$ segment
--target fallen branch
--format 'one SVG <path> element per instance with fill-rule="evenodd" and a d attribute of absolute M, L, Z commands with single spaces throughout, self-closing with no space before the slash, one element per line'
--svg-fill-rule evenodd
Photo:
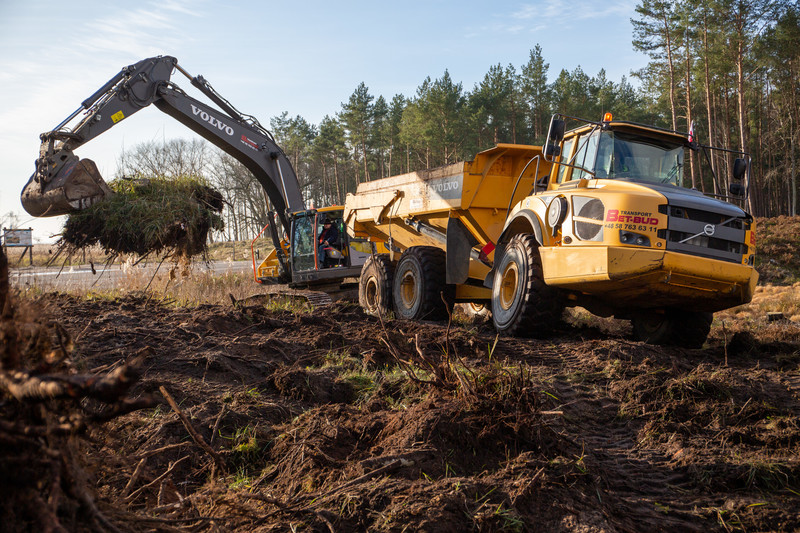
<path fill-rule="evenodd" d="M 141 358 L 136 358 L 131 362 L 116 369 L 105 376 L 87 375 L 62 375 L 56 374 L 34 375 L 24 371 L 0 371 L 0 390 L 4 390 L 20 402 L 32 402 L 63 398 L 80 398 L 89 397 L 108 403 L 116 402 L 127 393 L 132 384 L 139 378 Z"/>
<path fill-rule="evenodd" d="M 172 472 L 178 465 L 190 456 L 185 456 L 170 464 L 170 465 L 166 471 L 152 481 L 141 487 L 126 497 L 126 501 L 132 501 L 142 493 L 146 489 L 154 485 L 159 482 Z"/>
<path fill-rule="evenodd" d="M 308 508 L 314 507 L 329 500 L 342 491 L 353 486 L 377 476 L 394 471 L 404 466 L 410 466 L 414 464 L 414 461 L 400 458 L 400 459 L 393 460 L 384 465 L 339 486 L 321 496 L 314 497 L 313 502 Z"/>
<path fill-rule="evenodd" d="M 140 476 L 143 469 L 146 464 L 147 460 L 146 458 L 142 458 L 137 465 L 131 477 L 121 493 L 122 497 L 126 498 L 130 490 L 136 482 Z"/>
<path fill-rule="evenodd" d="M 221 422 L 226 412 L 227 405 L 224 402 L 220 411 L 215 421 L 212 431 L 212 435 L 210 441 L 210 445 L 213 449 L 215 439 Z"/>
<path fill-rule="evenodd" d="M 155 449 L 147 451 L 141 452 L 132 456 L 131 458 L 136 459 L 143 459 L 171 449 L 182 447 L 187 445 L 187 442 L 181 442 L 168 445 Z"/>
<path fill-rule="evenodd" d="M 226 466 L 220 455 L 211 448 L 194 428 L 191 424 L 188 418 L 183 412 L 173 398 L 163 385 L 159 387 L 161 393 L 178 416 L 185 427 L 196 444 L 211 456 L 220 472 L 226 475 L 227 471 Z"/>

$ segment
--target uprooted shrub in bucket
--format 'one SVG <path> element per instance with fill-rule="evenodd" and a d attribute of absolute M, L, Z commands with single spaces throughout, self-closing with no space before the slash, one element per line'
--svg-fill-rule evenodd
<path fill-rule="evenodd" d="M 69 214 L 62 233 L 62 242 L 69 252 L 98 244 L 111 255 L 134 254 L 142 256 L 149 254 L 172 255 L 175 259 L 188 258 L 205 253 L 209 230 L 223 230 L 224 224 L 221 215 L 223 201 L 220 193 L 196 178 L 183 177 L 176 179 L 151 178 L 142 180 L 118 179 L 109 183 L 114 195 L 83 210 Z"/>

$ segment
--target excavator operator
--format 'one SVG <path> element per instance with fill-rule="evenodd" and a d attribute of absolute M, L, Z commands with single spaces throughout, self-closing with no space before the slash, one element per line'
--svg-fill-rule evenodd
<path fill-rule="evenodd" d="M 331 221 L 332 220 L 326 218 L 323 223 L 323 229 L 318 238 L 318 256 L 321 268 L 327 268 L 331 266 L 331 250 L 339 248 L 339 235 L 338 231 Z"/>

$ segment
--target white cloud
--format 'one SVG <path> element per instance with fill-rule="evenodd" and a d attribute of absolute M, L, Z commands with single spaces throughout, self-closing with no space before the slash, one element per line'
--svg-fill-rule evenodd
<path fill-rule="evenodd" d="M 568 2 L 564 0 L 553 0 L 543 4 L 524 4 L 509 16 L 513 19 L 520 20 L 543 19 L 550 22 L 566 25 L 572 20 L 583 20 L 618 15 L 628 17 L 635 7 L 636 2 L 631 0 L 620 0 L 599 2 L 595 0 L 577 0 Z"/>

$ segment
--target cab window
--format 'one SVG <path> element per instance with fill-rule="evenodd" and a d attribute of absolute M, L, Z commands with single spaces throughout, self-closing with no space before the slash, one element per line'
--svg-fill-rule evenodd
<path fill-rule="evenodd" d="M 577 152 L 572 163 L 578 168 L 573 169 L 572 180 L 587 178 L 592 178 L 591 172 L 593 172 L 598 149 L 598 144 L 600 136 L 600 131 L 595 131 L 587 136 L 583 135 L 578 138 Z"/>
<path fill-rule="evenodd" d="M 574 141 L 574 137 L 564 141 L 563 146 L 561 158 L 562 161 L 568 161 L 571 154 L 572 148 Z M 558 184 L 563 182 L 568 171 L 569 167 L 565 165 L 559 165 L 558 169 L 557 180 Z"/>
<path fill-rule="evenodd" d="M 293 226 L 294 237 L 292 250 L 293 270 L 298 271 L 310 270 L 315 268 L 315 251 L 314 216 L 303 216 L 295 219 Z"/>

